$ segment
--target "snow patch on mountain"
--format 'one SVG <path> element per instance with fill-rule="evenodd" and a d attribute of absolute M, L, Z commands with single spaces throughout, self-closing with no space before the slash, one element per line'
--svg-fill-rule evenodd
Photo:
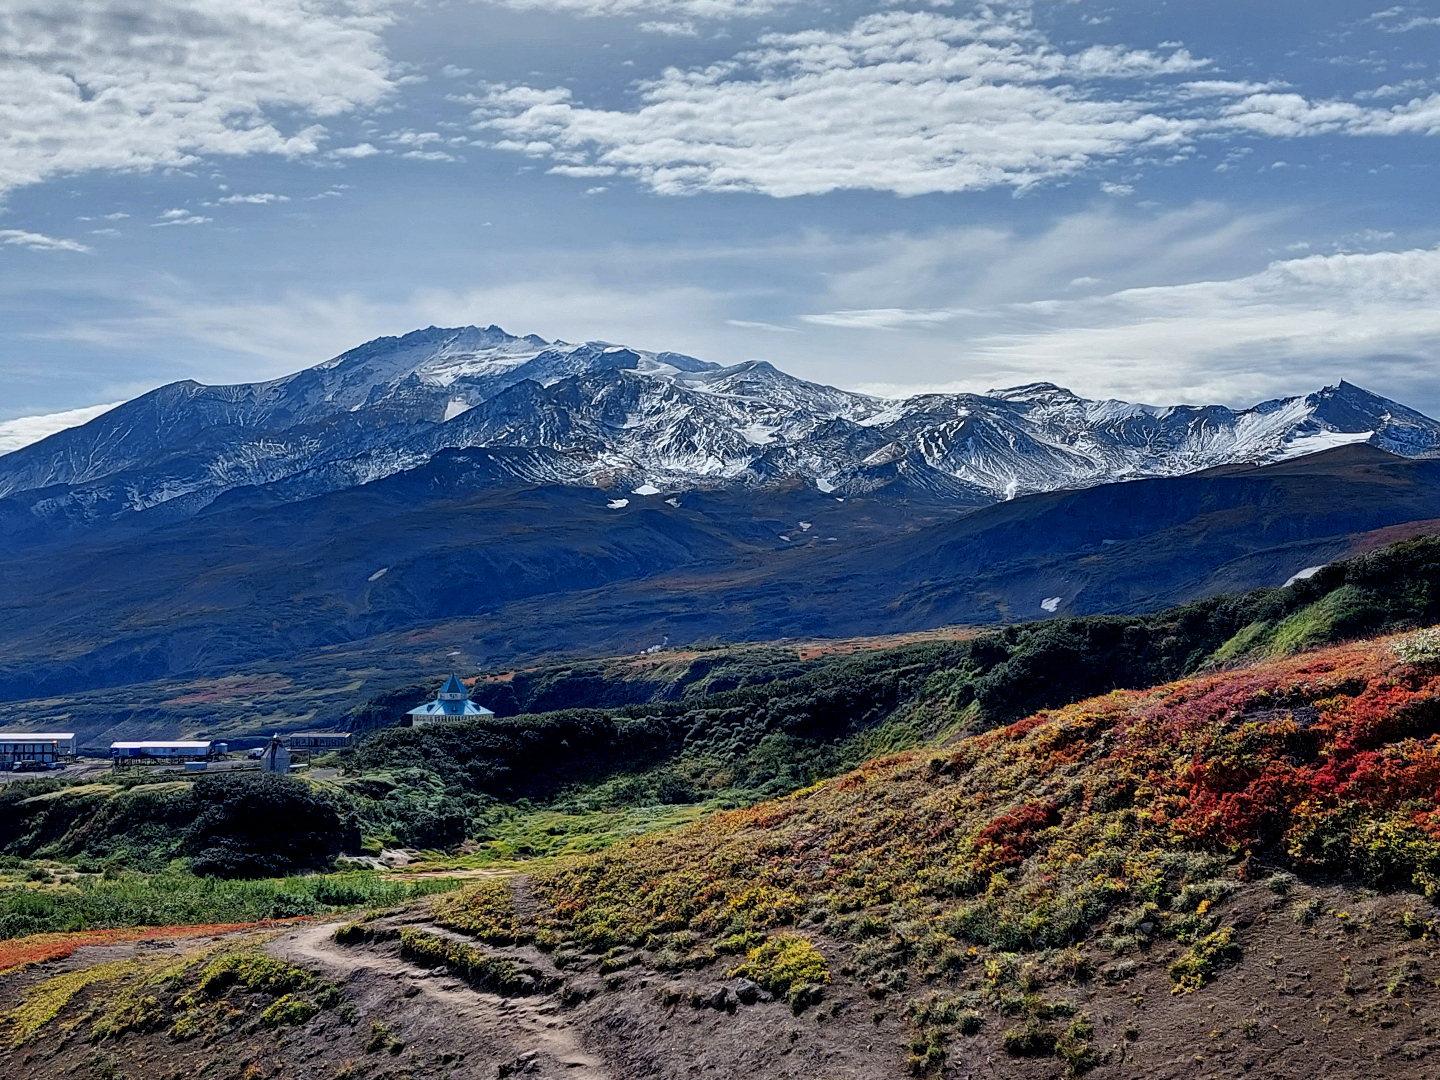
<path fill-rule="evenodd" d="M 1276 459 L 1287 459 L 1299 457 L 1340 446 L 1368 442 L 1376 435 L 1375 431 L 1346 432 L 1338 431 L 1300 432 L 1290 436 L 1283 442 Z"/>

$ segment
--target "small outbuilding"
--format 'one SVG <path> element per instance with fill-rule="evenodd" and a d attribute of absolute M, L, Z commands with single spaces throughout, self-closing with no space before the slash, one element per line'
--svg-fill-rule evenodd
<path fill-rule="evenodd" d="M 401 722 L 401 726 L 423 726 L 429 724 L 460 721 L 495 715 L 492 711 L 469 700 L 469 691 L 453 672 L 442 687 L 436 699 L 407 712 Z"/>
<path fill-rule="evenodd" d="M 264 750 L 260 759 L 260 767 L 263 772 L 284 774 L 288 775 L 291 770 L 291 755 L 279 735 L 274 735 Z"/>

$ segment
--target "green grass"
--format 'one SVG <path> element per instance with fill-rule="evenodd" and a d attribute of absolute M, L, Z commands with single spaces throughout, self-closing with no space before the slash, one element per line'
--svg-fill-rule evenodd
<path fill-rule="evenodd" d="M 1271 623 L 1262 621 L 1249 624 L 1239 631 L 1216 650 L 1211 658 L 1214 663 L 1228 663 L 1242 658 L 1261 647 L 1272 629 Z"/>
<path fill-rule="evenodd" d="M 427 852 L 423 862 L 409 866 L 408 870 L 500 868 L 534 860 L 593 853 L 628 838 L 678 827 L 701 819 L 716 811 L 733 808 L 731 803 L 718 801 L 698 804 L 639 806 L 608 810 L 578 811 L 502 806 L 494 809 L 486 829 L 488 839 L 479 841 L 474 852 L 452 856 L 439 852 Z"/>
<path fill-rule="evenodd" d="M 160 874 L 122 874 L 110 879 L 99 876 L 78 875 L 58 884 L 13 884 L 0 888 L 0 938 L 13 938 L 36 933 L 124 927 L 253 922 L 268 919 L 328 913 L 358 906 L 384 906 L 455 888 L 457 882 L 441 879 L 411 882 L 388 880 L 379 873 L 361 872 L 259 880 L 226 880 L 199 878 L 180 871 Z"/>
<path fill-rule="evenodd" d="M 1290 615 L 1278 624 L 1269 638 L 1267 652 L 1272 655 L 1288 655 L 1306 647 L 1323 643 L 1329 638 L 1333 623 L 1333 608 L 1329 596 Z"/>

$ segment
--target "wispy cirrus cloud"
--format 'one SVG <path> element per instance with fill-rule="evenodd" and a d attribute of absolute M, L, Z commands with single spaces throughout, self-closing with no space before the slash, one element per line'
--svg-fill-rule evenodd
<path fill-rule="evenodd" d="M 611 17 L 653 14 L 673 17 L 671 21 L 641 23 L 642 30 L 661 33 L 687 33 L 683 29 L 678 31 L 672 28 L 686 26 L 684 19 L 721 20 L 760 16 L 795 3 L 800 0 L 493 0 L 503 6 L 518 10 L 534 10 L 561 13 L 584 17 Z"/>
<path fill-rule="evenodd" d="M 53 237 L 43 234 L 17 229 L 0 229 L 0 245 L 17 246 L 38 251 L 60 251 L 84 253 L 90 251 L 89 247 L 75 240 Z"/>
<path fill-rule="evenodd" d="M 1388 33 L 1406 33 L 1423 28 L 1440 27 L 1440 16 L 1418 14 L 1414 7 L 1407 5 L 1398 5 L 1390 8 L 1375 12 L 1365 21 L 1375 24 L 1381 30 Z"/>
<path fill-rule="evenodd" d="M 212 221 L 210 217 L 196 214 L 186 209 L 180 208 L 175 208 L 165 211 L 159 215 L 159 220 L 152 223 L 152 227 L 199 225 L 208 223 Z"/>
<path fill-rule="evenodd" d="M 489 86 L 474 116 L 498 148 L 549 161 L 558 173 L 610 171 L 634 178 L 658 193 L 674 195 L 711 191 L 751 191 L 781 197 L 851 189 L 885 190 L 904 195 L 1010 187 L 1021 190 L 1141 155 L 1159 161 L 1187 156 L 1201 137 L 1435 134 L 1440 131 L 1440 94 L 1381 109 L 1338 100 L 1311 100 L 1277 84 L 1194 77 L 1210 65 L 1180 48 L 1156 51 L 1097 45 L 1069 53 L 1053 45 L 1032 26 L 1025 4 L 1004 8 L 980 8 L 969 16 L 893 11 L 864 16 L 847 29 L 765 35 L 758 48 L 706 67 L 670 70 L 639 87 L 640 103 L 632 110 L 586 108 L 566 87 Z"/>
<path fill-rule="evenodd" d="M 1312 382 L 1380 377 L 1390 390 L 1432 407 L 1434 378 L 1440 373 L 1440 248 L 1319 255 L 1271 262 L 1264 270 L 1237 278 L 1125 290 L 1073 300 L 1053 300 L 1014 305 L 995 317 L 1020 322 L 1025 329 L 978 334 L 965 347 L 976 364 L 1012 377 L 1080 377 L 1090 391 L 1151 399 L 1162 393 L 1197 400 L 1237 401 L 1295 392 L 1297 370 Z"/>
<path fill-rule="evenodd" d="M 206 155 L 313 155 L 326 136 L 316 121 L 380 101 L 394 85 L 380 34 L 389 19 L 387 0 L 255 0 L 219 3 L 208 0 L 5 0 L 0 15 L 0 193 L 57 176 L 97 169 L 131 171 L 186 165 Z"/>
<path fill-rule="evenodd" d="M 242 204 L 265 205 L 281 202 L 291 201 L 289 196 L 273 193 L 265 192 L 263 193 L 237 194 L 222 197 L 215 200 L 215 204 Z"/>
<path fill-rule="evenodd" d="M 872 309 L 851 309 L 801 316 L 804 321 L 816 325 L 847 329 L 893 330 L 908 327 L 923 327 L 936 326 L 952 320 L 965 312 L 945 309 L 928 310 L 897 308 L 876 308 Z"/>

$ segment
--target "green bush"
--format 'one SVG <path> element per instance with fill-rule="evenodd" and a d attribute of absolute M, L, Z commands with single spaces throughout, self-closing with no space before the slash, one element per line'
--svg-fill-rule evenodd
<path fill-rule="evenodd" d="M 435 921 L 440 925 L 462 931 L 490 944 L 507 945 L 530 940 L 533 935 L 522 928 L 514 904 L 509 882 L 505 880 L 492 880 L 471 885 L 439 899 L 434 906 Z"/>
<path fill-rule="evenodd" d="M 309 988 L 315 980 L 310 972 L 259 952 L 242 952 L 227 955 L 209 964 L 202 973 L 198 985 L 200 992 L 213 997 L 221 995 L 234 985 L 247 991 L 281 995 Z"/>
<path fill-rule="evenodd" d="M 308 999 L 291 994 L 286 994 L 280 997 L 264 1010 L 261 1015 L 261 1022 L 270 1027 L 301 1024 L 307 1022 L 321 1011 L 320 1006 Z"/>
<path fill-rule="evenodd" d="M 262 774 L 254 776 L 206 776 L 194 784 L 192 795 L 196 813 L 185 832 L 184 848 L 193 855 L 190 868 L 197 874 L 231 878 L 275 877 L 303 870 L 328 868 L 342 850 L 359 848 L 359 833 L 343 822 L 333 801 L 295 778 Z"/>
<path fill-rule="evenodd" d="M 407 926 L 399 931 L 402 955 L 424 966 L 442 966 L 474 987 L 506 996 L 530 994 L 549 987 L 552 983 L 533 970 L 523 970 L 510 961 L 488 956 L 474 947 Z"/>
<path fill-rule="evenodd" d="M 1002 1046 L 1007 1053 L 1016 1056 L 1043 1056 L 1053 1053 L 1060 1038 L 1052 1027 L 1032 1014 L 1021 1026 L 1008 1029 L 1002 1036 Z"/>
<path fill-rule="evenodd" d="M 747 977 L 777 996 L 785 996 L 792 1004 L 803 1003 L 801 995 L 810 996 L 811 990 L 831 981 L 825 958 L 808 939 L 797 934 L 782 934 L 770 938 L 747 953 L 747 961 L 728 972 L 730 977 Z"/>
<path fill-rule="evenodd" d="M 1173 992 L 1179 993 L 1197 990 L 1213 978 L 1219 967 L 1237 962 L 1242 957 L 1242 950 L 1234 940 L 1235 928 L 1226 926 L 1219 929 L 1197 942 L 1170 966 L 1169 973 L 1174 985 Z"/>

